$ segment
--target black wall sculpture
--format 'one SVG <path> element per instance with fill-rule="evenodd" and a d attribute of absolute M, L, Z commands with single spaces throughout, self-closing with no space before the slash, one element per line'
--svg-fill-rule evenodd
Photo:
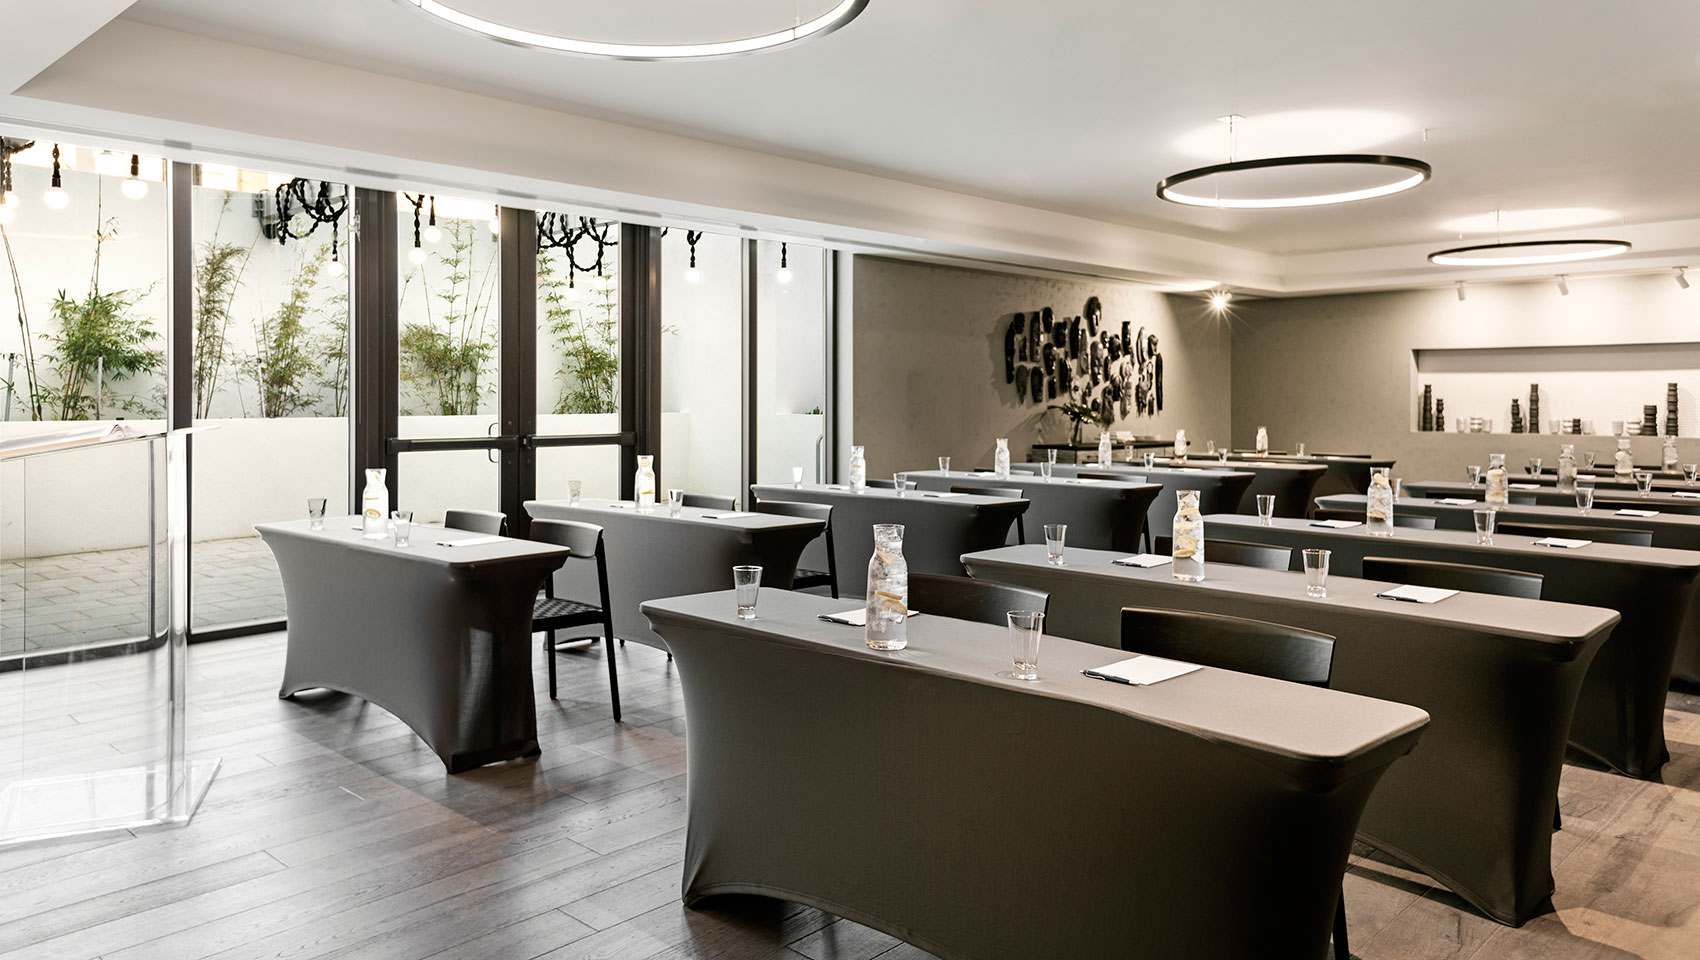
<path fill-rule="evenodd" d="M 1040 404 L 1055 400 L 1077 401 L 1109 417 L 1150 416 L 1163 410 L 1163 365 L 1157 336 L 1124 320 L 1116 327 L 1105 319 L 1100 298 L 1090 297 L 1079 316 L 1057 317 L 1049 306 L 1036 311 L 1014 314 L 1005 333 L 1005 383 L 1015 385 L 1018 402 Z"/>

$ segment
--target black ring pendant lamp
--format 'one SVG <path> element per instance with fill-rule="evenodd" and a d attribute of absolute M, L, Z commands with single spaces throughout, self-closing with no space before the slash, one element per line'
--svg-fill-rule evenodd
<path fill-rule="evenodd" d="M 1501 242 L 1462 246 L 1436 251 L 1427 255 L 1430 262 L 1443 265 L 1483 266 L 1520 266 L 1588 260 L 1620 255 L 1633 249 L 1631 242 L 1615 239 L 1562 239 L 1558 240 Z"/>
<path fill-rule="evenodd" d="M 1155 191 L 1161 199 L 1185 205 L 1229 209 L 1269 209 L 1329 205 L 1391 195 L 1415 188 L 1432 177 L 1432 167 L 1425 161 L 1402 156 L 1371 154 L 1321 154 L 1278 157 L 1229 162 L 1192 169 L 1161 179 Z M 1265 197 L 1236 197 L 1223 195 L 1220 190 L 1223 179 L 1216 180 L 1217 190 L 1210 192 L 1181 190 L 1185 184 L 1209 178 L 1230 178 L 1236 175 L 1276 169 L 1291 169 L 1311 166 L 1349 166 L 1388 171 L 1388 181 L 1367 187 L 1317 194 Z"/>

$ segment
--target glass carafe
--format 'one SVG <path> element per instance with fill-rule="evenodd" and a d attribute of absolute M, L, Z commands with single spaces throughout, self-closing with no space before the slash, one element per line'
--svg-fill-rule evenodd
<path fill-rule="evenodd" d="M 1394 531 L 1394 504 L 1390 476 L 1390 467 L 1376 467 L 1371 469 L 1371 476 L 1367 493 L 1366 526 L 1367 532 L 1373 535 L 1392 536 Z"/>
<path fill-rule="evenodd" d="M 874 552 L 869 561 L 865 613 L 865 641 L 871 649 L 885 651 L 903 650 L 907 644 L 906 621 L 908 610 L 908 573 L 903 551 L 904 526 L 899 524 L 875 524 L 874 529 Z"/>
<path fill-rule="evenodd" d="M 866 471 L 865 448 L 861 446 L 852 446 L 850 458 L 850 486 L 853 492 L 861 493 L 866 487 Z"/>
<path fill-rule="evenodd" d="M 1667 472 L 1674 472 L 1678 470 L 1678 455 L 1676 447 L 1676 436 L 1666 436 L 1663 440 L 1661 458 L 1661 469 Z"/>
<path fill-rule="evenodd" d="M 1107 468 L 1112 465 L 1113 454 L 1111 438 L 1107 431 L 1101 431 L 1098 440 L 1098 467 Z"/>
<path fill-rule="evenodd" d="M 1172 536 L 1172 566 L 1174 579 L 1186 581 L 1201 581 L 1205 579 L 1204 567 L 1205 549 L 1204 526 L 1199 505 L 1200 492 L 1196 490 L 1178 490 L 1177 494 L 1177 510 L 1173 521 Z"/>
<path fill-rule="evenodd" d="M 997 438 L 994 459 L 994 472 L 997 479 L 1008 479 L 1010 475 L 1010 456 L 1007 438 Z"/>
<path fill-rule="evenodd" d="M 1574 444 L 1562 444 L 1556 470 L 1558 490 L 1565 492 L 1573 492 L 1576 486 L 1578 471 L 1578 466 L 1574 453 Z"/>
<path fill-rule="evenodd" d="M 1631 441 L 1626 437 L 1617 439 L 1617 449 L 1614 454 L 1614 476 L 1620 479 L 1627 479 L 1633 474 L 1634 470 L 1633 456 L 1631 450 Z"/>
<path fill-rule="evenodd" d="M 1258 426 L 1256 433 L 1256 439 L 1255 446 L 1257 455 L 1267 455 L 1269 448 L 1269 441 L 1267 429 L 1262 426 Z"/>
<path fill-rule="evenodd" d="M 1484 499 L 1487 504 L 1494 506 L 1508 505 L 1508 477 L 1505 465 L 1505 455 L 1501 453 L 1490 454 L 1490 465 L 1484 476 L 1486 490 Z"/>
<path fill-rule="evenodd" d="M 389 537 L 387 520 L 389 496 L 386 484 L 387 469 L 381 468 L 370 468 L 365 470 L 365 484 L 362 496 L 362 522 L 363 538 L 370 540 L 383 540 Z"/>
<path fill-rule="evenodd" d="M 656 478 L 653 468 L 653 455 L 638 455 L 637 460 L 637 467 L 634 484 L 636 505 L 639 512 L 653 512 L 656 502 Z"/>

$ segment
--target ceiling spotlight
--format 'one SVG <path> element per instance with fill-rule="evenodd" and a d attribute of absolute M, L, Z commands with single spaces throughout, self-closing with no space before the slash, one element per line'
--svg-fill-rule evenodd
<path fill-rule="evenodd" d="M 1674 279 L 1680 289 L 1689 289 L 1689 283 L 1686 278 L 1685 273 L 1686 267 L 1678 267 L 1674 268 Z"/>
<path fill-rule="evenodd" d="M 69 205 L 70 197 L 62 187 L 60 147 L 56 142 L 52 149 L 52 164 L 51 185 L 44 195 L 44 202 L 50 209 L 63 209 Z"/>
<path fill-rule="evenodd" d="M 1232 298 L 1231 292 L 1224 290 L 1219 290 L 1210 294 L 1209 301 L 1209 305 L 1212 310 L 1216 312 L 1221 312 L 1226 310 Z"/>
<path fill-rule="evenodd" d="M 788 248 L 787 244 L 782 242 L 781 249 L 781 263 L 776 273 L 776 280 L 782 284 L 790 283 L 793 276 L 792 272 L 788 266 Z"/>
<path fill-rule="evenodd" d="M 1458 300 L 1462 302 L 1466 300 L 1466 281 L 1459 280 L 1455 282 L 1456 284 L 1456 291 Z"/>
<path fill-rule="evenodd" d="M 1559 274 L 1556 278 L 1557 286 L 1561 295 L 1568 296 L 1570 291 L 1567 284 L 1567 275 Z"/>
<path fill-rule="evenodd" d="M 133 200 L 139 200 L 145 198 L 148 193 L 148 184 L 139 177 L 139 155 L 131 154 L 129 175 L 121 184 L 121 190 L 124 196 Z"/>
<path fill-rule="evenodd" d="M 436 201 L 434 195 L 429 198 L 429 212 L 428 223 L 423 232 L 423 238 L 425 242 L 434 244 L 440 241 L 443 233 L 436 223 Z"/>

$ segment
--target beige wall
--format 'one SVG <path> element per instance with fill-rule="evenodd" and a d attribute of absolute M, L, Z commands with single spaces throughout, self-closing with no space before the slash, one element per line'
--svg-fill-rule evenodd
<path fill-rule="evenodd" d="M 1181 427 L 1196 441 L 1226 441 L 1229 418 L 1229 338 L 1225 326 L 1204 314 L 1194 298 L 1170 298 L 1133 283 L 1099 280 L 1060 280 L 858 256 L 851 271 L 853 352 L 851 386 L 853 442 L 867 446 L 870 477 L 888 476 L 895 470 L 934 467 L 938 456 L 950 455 L 956 468 L 991 465 L 996 437 L 1009 437 L 1013 460 L 1023 460 L 1034 441 L 1067 441 L 1070 424 L 1060 413 L 1044 413 L 1045 404 L 1018 401 L 1014 384 L 1005 384 L 1004 333 L 1012 314 L 1052 307 L 1057 316 L 1078 316 L 1091 295 L 1101 298 L 1105 318 L 1116 331 L 1124 320 L 1158 335 L 1164 363 L 1165 409 L 1154 417 L 1130 416 L 1111 428 L 1169 437 Z M 1097 435 L 1089 426 L 1084 436 L 1092 441 Z"/>
<path fill-rule="evenodd" d="M 1232 400 L 1233 435 L 1236 445 L 1249 445 L 1259 424 L 1266 425 L 1277 449 L 1304 441 L 1312 451 L 1367 452 L 1399 458 L 1394 474 L 1409 479 L 1461 478 L 1465 464 L 1485 464 L 1489 452 L 1505 452 L 1515 466 L 1531 456 L 1556 458 L 1561 437 L 1414 432 L 1412 410 L 1421 385 L 1412 359 L 1416 349 L 1695 342 L 1700 339 L 1700 287 L 1682 291 L 1668 275 L 1634 277 L 1570 279 L 1571 296 L 1560 296 L 1553 282 L 1469 287 L 1463 303 L 1452 289 L 1236 302 L 1233 309 Z M 1585 405 L 1589 398 L 1565 396 L 1543 401 L 1543 415 L 1565 415 L 1566 405 Z M 1660 441 L 1644 437 L 1633 441 L 1638 462 L 1657 462 Z M 1455 409 L 1449 400 L 1447 416 L 1494 415 L 1498 430 L 1508 430 L 1503 412 Z M 1610 437 L 1577 437 L 1578 451 L 1613 449 Z M 1700 439 L 1680 439 L 1678 451 L 1685 461 L 1700 460 Z M 1666 377 L 1648 377 L 1645 401 L 1661 403 Z M 1678 380 L 1685 394 L 1700 386 L 1700 370 Z M 1691 426 L 1700 421 L 1700 410 L 1691 405 L 1679 413 Z M 1519 374 L 1523 396 L 1540 373 Z M 1506 397 L 1520 395 L 1514 382 L 1507 381 Z M 1603 433 L 1611 428 L 1596 415 L 1596 429 Z"/>

